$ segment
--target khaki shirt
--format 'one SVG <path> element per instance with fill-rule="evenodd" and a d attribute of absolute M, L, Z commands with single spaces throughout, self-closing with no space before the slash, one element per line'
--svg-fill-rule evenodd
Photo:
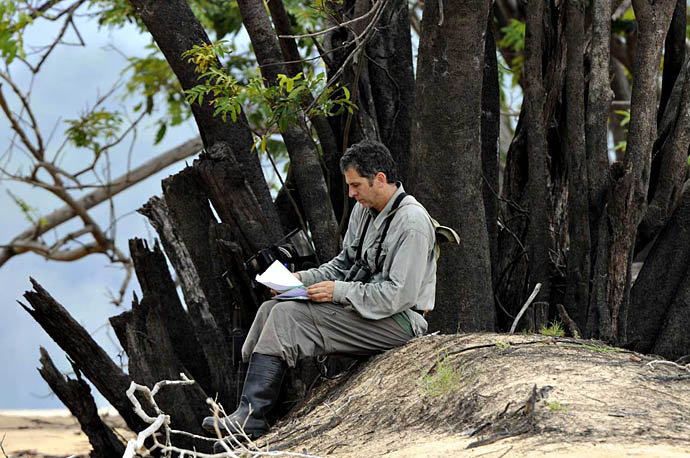
<path fill-rule="evenodd" d="M 335 281 L 333 302 L 350 306 L 364 318 L 382 319 L 404 311 L 409 318 L 415 335 L 423 335 L 427 329 L 427 323 L 421 315 L 410 310 L 430 310 L 434 308 L 436 279 L 436 262 L 434 254 L 434 229 L 424 208 L 411 195 L 404 198 L 395 214 L 383 244 L 379 261 L 380 268 L 368 283 L 343 281 L 351 266 L 355 263 L 357 246 L 368 214 L 372 215 L 362 249 L 362 259 L 367 261 L 372 271 L 376 271 L 374 264 L 380 236 L 383 230 L 385 221 L 397 196 L 405 190 L 401 185 L 381 212 L 356 204 L 351 214 L 341 253 L 320 267 L 300 272 L 300 276 L 305 286 L 328 280 Z"/>

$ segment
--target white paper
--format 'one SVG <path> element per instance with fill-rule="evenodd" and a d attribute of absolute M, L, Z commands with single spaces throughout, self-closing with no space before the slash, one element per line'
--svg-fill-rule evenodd
<path fill-rule="evenodd" d="M 303 283 L 288 270 L 283 264 L 276 260 L 269 267 L 263 274 L 257 274 L 255 278 L 256 281 L 266 286 L 279 292 L 283 292 L 298 287 L 302 287 L 305 296 L 306 292 L 303 287 Z"/>
<path fill-rule="evenodd" d="M 303 287 L 297 287 L 288 290 L 284 292 L 273 297 L 273 299 L 284 300 L 298 300 L 296 299 L 308 300 L 310 299 L 306 292 L 306 289 Z"/>

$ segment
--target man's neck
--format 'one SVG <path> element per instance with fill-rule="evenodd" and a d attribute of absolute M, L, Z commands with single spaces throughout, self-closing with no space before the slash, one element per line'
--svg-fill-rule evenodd
<path fill-rule="evenodd" d="M 386 200 L 382 199 L 382 204 L 374 208 L 378 211 L 376 212 L 381 212 L 385 207 L 396 192 L 398 188 L 397 184 L 393 183 L 391 184 L 387 184 L 383 195 Z"/>

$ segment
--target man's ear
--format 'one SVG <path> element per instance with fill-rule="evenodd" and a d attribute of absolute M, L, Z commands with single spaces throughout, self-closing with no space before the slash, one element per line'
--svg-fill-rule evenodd
<path fill-rule="evenodd" d="M 384 172 L 378 172 L 375 176 L 375 180 L 383 184 L 387 184 L 387 178 Z"/>

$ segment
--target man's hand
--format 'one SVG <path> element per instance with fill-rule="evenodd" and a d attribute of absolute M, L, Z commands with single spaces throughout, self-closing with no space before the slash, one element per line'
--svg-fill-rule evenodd
<path fill-rule="evenodd" d="M 297 272 L 293 272 L 293 274 L 297 279 L 301 281 L 301 277 L 299 273 Z"/>
<path fill-rule="evenodd" d="M 333 302 L 334 281 L 324 281 L 319 283 L 314 284 L 308 287 L 306 291 L 312 301 L 317 302 Z"/>

